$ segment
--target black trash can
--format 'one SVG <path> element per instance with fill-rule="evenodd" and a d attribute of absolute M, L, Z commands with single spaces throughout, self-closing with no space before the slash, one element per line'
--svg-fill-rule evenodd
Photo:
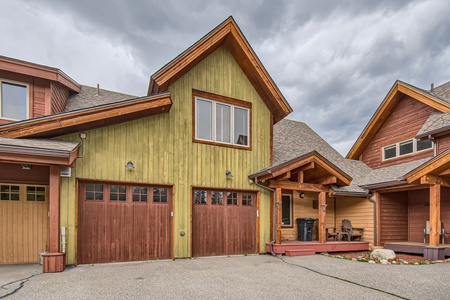
<path fill-rule="evenodd" d="M 301 241 L 312 241 L 312 235 L 315 219 L 311 218 L 297 218 L 296 220 L 298 228 L 298 240 Z"/>

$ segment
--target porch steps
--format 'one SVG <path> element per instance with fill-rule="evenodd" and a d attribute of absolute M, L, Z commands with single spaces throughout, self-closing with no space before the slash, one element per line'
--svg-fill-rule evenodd
<path fill-rule="evenodd" d="M 315 255 L 316 253 L 314 249 L 298 249 L 294 250 L 286 250 L 285 253 L 286 256 L 300 256 Z"/>

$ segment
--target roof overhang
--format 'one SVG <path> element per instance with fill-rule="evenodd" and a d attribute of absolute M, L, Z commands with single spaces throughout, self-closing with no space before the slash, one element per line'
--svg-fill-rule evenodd
<path fill-rule="evenodd" d="M 181 77 L 202 60 L 222 45 L 226 46 L 250 81 L 273 115 L 275 123 L 279 121 L 292 112 L 292 109 L 268 73 L 255 53 L 232 17 L 230 17 L 221 24 L 161 69 L 151 76 L 148 91 L 148 95 L 167 91 L 169 86 Z"/>
<path fill-rule="evenodd" d="M 78 156 L 79 143 L 73 143 L 62 141 L 51 140 L 52 145 L 48 146 L 36 145 L 34 147 L 32 143 L 39 144 L 31 139 L 27 140 L 21 139 L 16 141 L 13 139 L 2 139 L 0 142 L 0 162 L 47 165 L 71 166 Z M 59 143 L 64 143 L 66 149 L 56 149 L 53 147 Z M 28 145 L 22 144 L 25 140 Z M 8 143 L 4 143 L 5 140 L 9 140 Z"/>
<path fill-rule="evenodd" d="M 312 166 L 312 169 L 319 168 L 327 173 L 328 177 L 329 176 L 335 177 L 336 181 L 332 183 L 339 186 L 349 185 L 352 179 L 351 177 L 340 169 L 317 152 L 313 151 L 308 153 L 286 162 L 260 171 L 249 175 L 249 179 L 261 181 L 269 180 L 274 179 L 284 174 L 289 172 L 293 172 L 305 170 L 305 166 L 309 165 Z M 323 182 L 318 182 L 321 184 L 328 184 Z M 315 183 L 314 181 L 309 183 Z"/>
<path fill-rule="evenodd" d="M 10 138 L 38 137 L 45 138 L 53 137 L 116 124 L 141 118 L 148 116 L 169 112 L 172 104 L 169 91 L 165 93 L 159 94 L 107 104 L 69 112 L 47 116 L 39 118 L 16 122 L 0 126 L 0 136 Z"/>
<path fill-rule="evenodd" d="M 42 65 L 32 63 L 4 56 L 0 56 L 0 70 L 2 70 L 16 73 L 35 77 L 45 79 L 52 81 L 57 82 L 61 84 L 70 90 L 78 93 L 82 87 L 78 83 L 66 74 L 59 69 Z"/>
<path fill-rule="evenodd" d="M 415 183 L 426 176 L 432 175 L 437 176 L 443 176 L 447 177 L 450 176 L 450 148 L 442 153 L 423 164 L 406 174 L 403 178 L 409 183 Z"/>
<path fill-rule="evenodd" d="M 401 81 L 397 80 L 364 129 L 347 155 L 346 158 L 351 159 L 358 159 L 368 145 L 381 127 L 400 100 L 405 95 L 409 96 L 441 112 L 450 112 L 450 104 L 445 102 L 440 99 L 429 94 L 418 88 Z"/>

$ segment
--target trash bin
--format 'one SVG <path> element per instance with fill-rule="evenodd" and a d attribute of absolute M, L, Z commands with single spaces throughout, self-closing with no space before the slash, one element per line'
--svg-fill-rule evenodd
<path fill-rule="evenodd" d="M 311 218 L 297 218 L 296 220 L 298 228 L 298 236 L 297 240 L 302 241 L 312 241 L 312 235 L 315 219 Z"/>

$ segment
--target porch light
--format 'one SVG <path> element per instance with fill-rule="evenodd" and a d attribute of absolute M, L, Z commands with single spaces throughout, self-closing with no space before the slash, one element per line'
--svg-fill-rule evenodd
<path fill-rule="evenodd" d="M 130 169 L 130 170 L 135 168 L 133 162 L 131 161 L 129 161 L 126 165 L 125 167 L 128 169 Z"/>
<path fill-rule="evenodd" d="M 299 192 L 300 199 L 301 198 L 305 198 L 305 194 L 303 192 Z"/>
<path fill-rule="evenodd" d="M 226 170 L 226 177 L 229 178 L 233 178 L 233 176 L 231 172 L 232 171 Z"/>
<path fill-rule="evenodd" d="M 22 170 L 31 170 L 31 168 L 32 168 L 30 164 L 22 164 L 21 166 Z"/>

